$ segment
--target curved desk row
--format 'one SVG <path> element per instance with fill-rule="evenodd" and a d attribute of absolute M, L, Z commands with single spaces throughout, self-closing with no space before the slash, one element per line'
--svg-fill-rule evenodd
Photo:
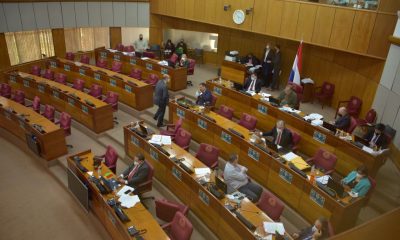
<path fill-rule="evenodd" d="M 8 131 L 27 143 L 29 147 L 46 160 L 51 160 L 67 153 L 67 149 L 66 144 L 64 130 L 33 110 L 9 99 L 0 96 L 0 127 L 1 127 Z"/>
<path fill-rule="evenodd" d="M 36 96 L 40 97 L 41 104 L 48 104 L 53 106 L 60 112 L 66 112 L 70 114 L 73 119 L 81 123 L 96 133 L 100 133 L 113 128 L 113 108 L 108 104 L 85 93 L 59 83 L 40 77 L 30 74 L 19 72 L 6 72 L 6 79 L 9 85 L 14 89 L 19 89 L 24 91 L 27 98 L 32 100 Z"/>

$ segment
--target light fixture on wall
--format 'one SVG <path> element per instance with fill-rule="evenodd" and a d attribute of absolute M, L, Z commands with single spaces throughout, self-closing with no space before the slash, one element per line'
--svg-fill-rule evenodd
<path fill-rule="evenodd" d="M 228 11 L 231 7 L 231 5 L 224 5 L 224 11 Z"/>
<path fill-rule="evenodd" d="M 245 11 L 246 15 L 248 15 L 253 12 L 253 8 L 247 8 Z"/>

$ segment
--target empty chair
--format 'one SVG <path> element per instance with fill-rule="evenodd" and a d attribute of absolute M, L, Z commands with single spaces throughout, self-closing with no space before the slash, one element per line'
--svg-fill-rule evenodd
<path fill-rule="evenodd" d="M 55 77 L 55 82 L 59 82 L 58 83 L 66 85 L 67 81 L 65 80 L 67 80 L 67 76 L 65 74 L 61 73 L 56 73 L 54 77 Z"/>
<path fill-rule="evenodd" d="M 71 52 L 67 52 L 66 55 L 66 59 L 71 60 L 69 61 L 74 61 L 75 57 L 75 54 Z"/>
<path fill-rule="evenodd" d="M 172 222 L 166 224 L 162 226 L 162 227 L 171 239 L 176 240 L 189 240 L 191 236 L 193 231 L 193 227 L 191 223 L 180 211 L 176 212 Z"/>
<path fill-rule="evenodd" d="M 298 146 L 301 139 L 301 135 L 295 131 L 291 130 L 290 131 L 292 134 L 292 143 L 293 141 L 292 151 L 295 152 L 298 150 L 299 146 Z"/>
<path fill-rule="evenodd" d="M 32 104 L 26 106 L 28 107 L 32 107 L 32 108 L 35 112 L 40 113 L 40 98 L 37 96 L 35 96 L 32 102 Z"/>
<path fill-rule="evenodd" d="M 162 135 L 171 136 L 172 140 L 175 137 L 177 132 L 181 127 L 183 123 L 183 122 L 182 118 L 179 118 L 175 124 L 167 124 L 166 126 L 166 130 L 161 130 L 160 133 Z"/>
<path fill-rule="evenodd" d="M 362 126 L 367 125 L 371 125 L 375 124 L 377 116 L 377 114 L 375 110 L 374 109 L 370 109 L 367 113 L 365 117 L 365 119 L 357 119 L 357 125 Z"/>
<path fill-rule="evenodd" d="M 136 79 L 141 80 L 142 78 L 142 70 L 137 68 L 132 68 L 131 72 L 129 76 Z"/>
<path fill-rule="evenodd" d="M 320 148 L 313 157 L 307 160 L 308 163 L 313 165 L 324 172 L 326 174 L 330 174 L 334 171 L 334 167 L 335 167 L 337 161 L 337 157 L 333 154 L 321 148 Z"/>
<path fill-rule="evenodd" d="M 189 147 L 191 140 L 191 133 L 182 128 L 179 128 L 175 136 L 174 140 L 175 144 L 176 144 L 187 151 L 189 148 Z"/>
<path fill-rule="evenodd" d="M 115 49 L 119 51 L 124 51 L 124 45 L 121 43 L 119 43 L 117 44 Z"/>
<path fill-rule="evenodd" d="M 233 118 L 234 110 L 234 109 L 224 105 L 221 105 L 217 113 L 222 116 L 230 120 Z"/>
<path fill-rule="evenodd" d="M 118 101 L 119 95 L 117 93 L 110 91 L 108 92 L 107 93 L 105 99 L 103 101 L 111 105 L 113 109 L 114 112 L 118 111 Z M 118 124 L 118 122 L 116 117 L 114 117 L 114 123 Z"/>
<path fill-rule="evenodd" d="M 323 82 L 322 86 L 318 87 L 315 88 L 314 94 L 314 98 L 316 98 L 321 104 L 322 102 L 322 108 L 323 108 L 325 104 L 330 102 L 333 97 L 335 88 L 335 85 L 331 83 L 327 82 Z"/>
<path fill-rule="evenodd" d="M 156 216 L 160 219 L 166 222 L 172 222 L 176 212 L 180 212 L 184 215 L 188 214 L 189 208 L 188 206 L 177 203 L 172 202 L 165 199 L 156 199 L 155 202 L 155 206 Z"/>
<path fill-rule="evenodd" d="M 351 134 L 352 134 L 354 130 L 357 126 L 357 121 L 354 117 L 350 117 L 350 124 L 346 132 L 347 132 Z"/>
<path fill-rule="evenodd" d="M 112 64 L 111 69 L 112 71 L 120 73 L 122 70 L 122 62 L 118 61 L 113 61 Z"/>
<path fill-rule="evenodd" d="M 218 98 L 216 98 L 218 97 L 213 94 L 212 95 L 212 99 L 211 100 L 210 107 L 214 108 Z"/>
<path fill-rule="evenodd" d="M 108 61 L 102 58 L 99 58 L 96 63 L 96 66 L 99 67 L 104 68 L 108 68 Z"/>
<path fill-rule="evenodd" d="M 62 112 L 60 116 L 60 118 L 56 123 L 56 124 L 60 124 L 60 128 L 62 128 L 64 130 L 65 136 L 70 136 L 71 134 L 71 122 L 72 118 L 71 117 L 68 113 L 64 112 Z M 67 148 L 68 147 L 72 148 L 73 146 L 69 144 L 67 144 Z"/>
<path fill-rule="evenodd" d="M 257 118 L 251 115 L 244 113 L 243 112 L 241 119 L 239 121 L 239 125 L 240 125 L 244 127 L 251 131 L 255 129 L 256 127 L 257 122 Z"/>
<path fill-rule="evenodd" d="M 33 65 L 31 71 L 31 73 L 32 75 L 41 76 L 41 67 L 36 65 Z"/>
<path fill-rule="evenodd" d="M 173 65 L 176 65 L 177 61 L 178 61 L 179 57 L 176 53 L 173 53 L 169 60 Z"/>
<path fill-rule="evenodd" d="M 154 74 L 150 74 L 148 79 L 144 81 L 146 82 L 146 83 L 154 86 L 156 85 L 159 79 L 158 75 Z"/>
<path fill-rule="evenodd" d="M 90 89 L 89 91 L 89 95 L 90 95 L 96 98 L 101 99 L 102 95 L 102 87 L 100 85 L 94 84 L 93 84 Z"/>
<path fill-rule="evenodd" d="M 118 154 L 117 152 L 112 146 L 108 145 L 106 150 L 105 154 L 96 157 L 103 158 L 106 166 L 115 174 L 116 172 L 116 166 L 118 158 Z"/>
<path fill-rule="evenodd" d="M 205 143 L 201 143 L 198 151 L 196 155 L 196 159 L 197 158 L 206 165 L 210 168 L 214 169 L 218 165 L 219 149 L 214 146 Z"/>
<path fill-rule="evenodd" d="M 54 72 L 50 69 L 46 69 L 44 73 L 44 76 L 43 77 L 50 80 L 54 80 Z"/>
<path fill-rule="evenodd" d="M 153 59 L 156 57 L 155 53 L 146 51 L 144 52 L 143 53 L 143 57 L 145 57 Z"/>
<path fill-rule="evenodd" d="M 85 64 L 89 64 L 90 61 L 90 57 L 87 55 L 81 55 L 80 60 L 80 62 Z"/>
<path fill-rule="evenodd" d="M 267 190 L 264 190 L 257 204 L 258 207 L 265 213 L 274 221 L 280 221 L 280 216 L 281 216 L 284 209 L 284 205 L 282 201 L 277 197 L 273 194 Z"/>
<path fill-rule="evenodd" d="M 131 45 L 127 46 L 124 47 L 124 52 L 134 52 L 134 47 Z"/>
<path fill-rule="evenodd" d="M 16 90 L 14 93 L 13 98 L 12 96 L 12 100 L 19 103 L 23 105 L 25 105 L 25 95 L 24 91 L 20 90 Z"/>
<path fill-rule="evenodd" d="M 54 122 L 55 108 L 53 106 L 46 104 L 44 110 L 45 111 L 41 114 L 45 117 L 51 121 Z"/>
<path fill-rule="evenodd" d="M 336 118 L 338 110 L 341 106 L 339 105 L 343 104 L 346 104 L 347 111 L 349 115 L 355 117 L 356 119 L 359 115 L 361 109 L 362 101 L 362 100 L 355 96 L 351 96 L 349 100 L 345 101 L 339 101 L 337 107 L 335 117 Z"/>
<path fill-rule="evenodd" d="M 82 91 L 84 90 L 84 80 L 80 79 L 75 79 L 73 83 L 73 86 L 72 87 L 77 90 Z"/>
<path fill-rule="evenodd" d="M 7 98 L 11 98 L 12 93 L 11 90 L 11 86 L 6 83 L 1 83 L 1 96 Z"/>

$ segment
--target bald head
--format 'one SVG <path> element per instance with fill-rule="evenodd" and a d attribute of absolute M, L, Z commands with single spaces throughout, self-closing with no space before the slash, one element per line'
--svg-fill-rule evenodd
<path fill-rule="evenodd" d="M 338 111 L 338 114 L 342 116 L 343 116 L 347 115 L 348 111 L 347 113 L 347 108 L 345 107 L 340 107 Z"/>

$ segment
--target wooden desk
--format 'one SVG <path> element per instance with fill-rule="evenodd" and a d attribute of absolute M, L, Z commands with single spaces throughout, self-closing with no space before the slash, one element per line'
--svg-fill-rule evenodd
<path fill-rule="evenodd" d="M 153 86 L 150 85 L 138 80 L 125 75 L 92 65 L 79 63 L 78 65 L 71 61 L 60 58 L 50 58 L 47 62 L 48 67 L 55 72 L 63 73 L 67 75 L 67 82 L 72 84 L 77 77 L 85 81 L 85 87 L 89 89 L 91 85 L 96 84 L 102 86 L 104 95 L 108 91 L 112 91 L 119 94 L 119 101 L 140 111 L 153 106 Z"/>
<path fill-rule="evenodd" d="M 275 193 L 284 201 L 311 223 L 320 216 L 324 216 L 331 221 L 336 231 L 340 232 L 355 225 L 359 212 L 364 202 L 364 198 L 357 199 L 347 204 L 339 202 L 339 199 L 333 198 L 324 192 L 287 166 L 276 159 L 277 153 L 270 154 L 262 150 L 250 142 L 250 132 L 243 127 L 213 112 L 205 113 L 208 117 L 213 118 L 216 122 L 211 121 L 192 109 L 187 109 L 179 105 L 174 101 L 169 102 L 169 118 L 170 122 L 176 122 L 179 118 L 183 118 L 183 128 L 190 129 L 193 139 L 200 143 L 205 142 L 214 145 L 220 149 L 220 156 L 226 159 L 232 153 L 239 153 L 239 163 L 248 168 L 249 175 L 265 187 Z M 231 128 L 242 134 L 244 138 L 238 137 L 227 129 Z M 344 202 L 348 201 L 343 199 Z"/>
<path fill-rule="evenodd" d="M 104 58 L 108 60 L 109 68 L 113 61 L 122 61 L 122 73 L 126 74 L 130 74 L 132 68 L 137 68 L 142 70 L 142 79 L 148 79 L 149 74 L 156 74 L 161 78 L 163 74 L 168 74 L 171 79 L 168 88 L 173 91 L 177 91 L 179 90 L 186 89 L 187 85 L 187 69 L 179 67 L 178 68 L 174 68 L 167 66 L 162 66 L 157 63 L 160 60 L 150 59 L 143 60 L 143 59 L 132 56 L 125 55 L 121 52 L 111 52 L 103 47 L 95 49 L 95 59 Z"/>
<path fill-rule="evenodd" d="M 268 131 L 274 127 L 278 119 L 284 120 L 287 126 L 300 134 L 302 138 L 299 143 L 299 147 L 303 153 L 309 156 L 313 156 L 319 148 L 323 148 L 330 152 L 334 153 L 338 159 L 336 165 L 335 170 L 342 175 L 346 175 L 351 171 L 355 169 L 363 163 L 367 166 L 371 176 L 375 177 L 378 170 L 384 163 L 388 155 L 387 153 L 375 156 L 368 153 L 359 148 L 348 141 L 343 140 L 323 128 L 312 125 L 301 117 L 279 110 L 279 108 L 271 105 L 267 102 L 260 99 L 261 95 L 256 95 L 252 97 L 241 93 L 229 87 L 223 86 L 229 84 L 221 84 L 217 81 L 208 80 L 207 85 L 208 89 L 214 93 L 218 98 L 216 103 L 216 107 L 226 105 L 234 108 L 234 113 L 235 117 L 240 118 L 243 113 L 248 113 L 258 118 L 257 129 L 264 131 Z"/>
<path fill-rule="evenodd" d="M 18 72 L 5 72 L 8 83 L 14 89 L 24 90 L 26 98 L 31 99 L 31 100 L 36 96 L 40 97 L 41 104 L 49 104 L 55 107 L 58 112 L 66 112 L 70 114 L 72 118 L 81 123 L 96 133 L 100 133 L 113 128 L 113 108 L 108 104 L 85 93 L 59 83 L 40 77 L 26 73 Z M 90 102 L 93 106 L 89 105 Z"/>
<path fill-rule="evenodd" d="M 207 176 L 202 175 L 190 174 L 182 169 L 166 155 L 152 145 L 147 142 L 147 140 L 141 137 L 134 131 L 130 129 L 130 126 L 125 126 L 124 131 L 125 152 L 128 156 L 132 157 L 139 152 L 144 154 L 146 158 L 153 166 L 155 170 L 154 176 L 181 200 L 185 204 L 221 239 L 255 239 L 253 233 L 243 224 L 237 219 L 235 215 L 225 208 L 225 203 L 229 201 L 226 198 L 219 200 L 210 193 L 207 188 L 201 185 L 198 181 L 203 176 L 206 181 L 210 182 L 214 182 L 214 173 Z M 253 225 L 258 227 L 257 231 L 262 233 L 262 223 L 265 221 L 273 221 L 250 201 L 246 198 L 242 202 L 239 210 L 244 217 L 250 221 Z M 170 153 L 170 157 L 185 158 L 185 162 L 193 168 L 207 168 L 205 165 L 189 153 L 175 144 L 169 146 L 164 146 L 163 149 Z"/>
<path fill-rule="evenodd" d="M 31 134 L 35 136 L 39 144 L 41 152 L 40 151 L 40 156 L 47 160 L 51 160 L 67 153 L 67 149 L 66 144 L 64 130 L 33 110 L 18 103 L 3 97 L 0 97 L 0 126 L 13 134 L 25 142 L 27 141 L 26 134 Z M 40 125 L 44 131 L 39 131 L 39 128 L 32 127 L 35 125 Z"/>
<path fill-rule="evenodd" d="M 144 239 L 157 239 L 161 240 L 169 238 L 157 222 L 142 203 L 137 203 L 134 207 L 127 209 L 123 209 L 124 213 L 129 217 L 130 221 L 125 223 L 120 220 L 113 209 L 107 204 L 107 200 L 114 198 L 115 200 L 119 199 L 112 193 L 106 195 L 102 195 L 96 186 L 89 179 L 89 175 L 79 170 L 72 158 L 73 156 L 69 156 L 68 159 L 68 166 L 71 171 L 80 178 L 80 180 L 88 186 L 90 193 L 90 207 L 113 239 L 136 239 L 130 236 L 127 230 L 129 226 L 135 226 L 137 230 L 146 229 L 146 233 L 142 235 Z M 94 154 L 89 150 L 73 155 L 87 158 L 81 161 L 81 163 L 89 171 L 93 171 L 94 177 L 99 178 L 97 170 L 94 170 L 93 161 Z M 116 178 L 116 177 L 108 167 L 102 162 L 102 175 L 111 174 L 107 179 Z M 117 191 L 123 187 L 121 186 Z"/>
<path fill-rule="evenodd" d="M 237 62 L 233 62 L 224 60 L 222 63 L 221 68 L 221 77 L 224 79 L 229 79 L 229 80 L 238 84 L 243 85 L 246 77 L 247 71 L 247 69 L 245 65 Z"/>

